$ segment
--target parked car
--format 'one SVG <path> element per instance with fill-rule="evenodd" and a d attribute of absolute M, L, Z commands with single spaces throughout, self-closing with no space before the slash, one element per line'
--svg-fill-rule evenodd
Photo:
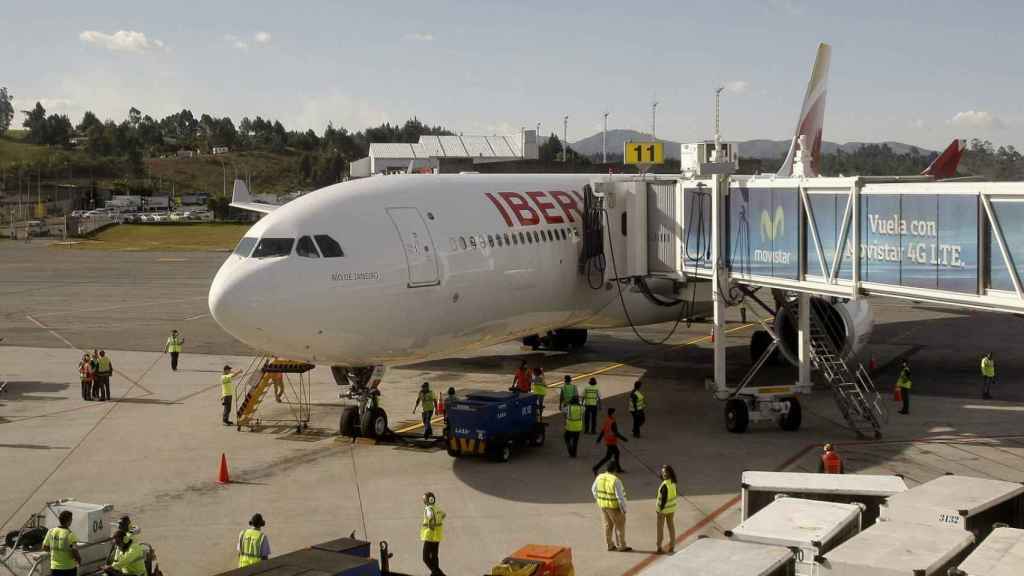
<path fill-rule="evenodd" d="M 49 226 L 45 222 L 38 220 L 33 220 L 28 222 L 28 229 L 32 236 L 49 236 Z"/>

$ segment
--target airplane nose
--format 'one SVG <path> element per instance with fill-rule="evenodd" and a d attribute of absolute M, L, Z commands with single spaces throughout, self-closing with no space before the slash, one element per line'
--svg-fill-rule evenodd
<path fill-rule="evenodd" d="M 237 264 L 227 263 L 217 273 L 212 283 L 208 296 L 208 305 L 212 317 L 225 331 L 241 341 L 251 343 L 256 332 L 261 331 L 256 322 L 258 316 L 255 312 L 259 306 L 257 295 L 252 291 L 251 273 L 241 269 Z"/>

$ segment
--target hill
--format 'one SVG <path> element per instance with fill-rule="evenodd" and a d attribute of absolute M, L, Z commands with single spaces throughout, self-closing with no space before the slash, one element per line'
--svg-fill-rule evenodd
<path fill-rule="evenodd" d="M 737 142 L 740 156 L 745 158 L 766 159 L 783 158 L 788 151 L 790 140 L 780 140 L 756 139 Z M 632 140 L 645 140 L 650 138 L 649 134 L 627 129 L 608 130 L 608 152 L 610 156 L 621 156 L 624 142 Z M 585 156 L 599 156 L 602 151 L 602 134 L 600 132 L 570 144 L 573 150 Z M 860 142 L 850 142 L 842 144 L 826 141 L 822 145 L 823 154 L 833 154 L 840 149 L 845 153 L 850 154 L 870 143 Z M 888 145 L 895 154 L 909 153 L 915 147 L 924 156 L 934 151 L 904 143 L 889 141 L 876 143 Z M 665 155 L 669 158 L 679 158 L 679 142 L 658 139 L 665 144 Z"/>

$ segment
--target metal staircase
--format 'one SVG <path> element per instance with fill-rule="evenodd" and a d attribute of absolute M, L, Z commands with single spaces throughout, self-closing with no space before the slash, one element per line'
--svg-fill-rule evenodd
<path fill-rule="evenodd" d="M 836 346 L 835 327 L 830 326 L 827 318 L 820 309 L 826 303 L 812 298 L 810 309 L 810 332 L 809 336 L 811 357 L 814 367 L 820 370 L 831 387 L 837 406 L 851 428 L 861 437 L 866 437 L 865 431 L 871 430 L 875 438 L 881 438 L 881 425 L 887 421 L 888 417 L 880 396 L 869 374 L 862 364 L 858 363 L 855 371 L 851 369 Z"/>

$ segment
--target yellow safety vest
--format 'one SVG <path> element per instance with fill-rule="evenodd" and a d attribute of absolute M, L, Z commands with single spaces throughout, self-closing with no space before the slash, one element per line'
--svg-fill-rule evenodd
<path fill-rule="evenodd" d="M 543 376 L 542 375 L 536 376 L 533 380 L 531 392 L 535 395 L 542 396 L 546 395 L 547 391 L 547 386 Z"/>
<path fill-rule="evenodd" d="M 119 547 L 115 545 L 112 567 L 130 576 L 147 576 L 147 572 L 145 564 L 145 551 L 139 543 L 129 540 L 129 546 L 127 551 L 124 551 Z"/>
<path fill-rule="evenodd" d="M 168 338 L 166 346 L 168 352 L 180 353 L 182 349 L 183 340 L 179 337 L 172 336 Z"/>
<path fill-rule="evenodd" d="M 983 357 L 981 361 L 981 369 L 983 376 L 990 378 L 995 377 L 994 361 L 989 358 Z"/>
<path fill-rule="evenodd" d="M 433 390 L 424 391 L 426 392 L 421 391 L 419 396 L 420 398 L 421 408 L 423 413 L 432 412 L 435 410 L 435 396 Z"/>
<path fill-rule="evenodd" d="M 615 491 L 615 484 L 618 478 L 610 472 L 604 472 L 597 477 L 596 482 L 596 498 L 598 506 L 603 509 L 618 509 L 620 506 Z"/>
<path fill-rule="evenodd" d="M 898 377 L 897 384 L 898 387 L 906 389 L 910 389 L 912 386 L 912 382 L 907 370 L 901 370 Z"/>
<path fill-rule="evenodd" d="M 578 393 L 576 385 L 571 382 L 563 384 L 561 392 L 561 398 L 564 403 L 569 403 Z"/>
<path fill-rule="evenodd" d="M 662 514 L 674 514 L 678 507 L 677 500 L 677 485 L 673 482 L 666 480 L 661 483 L 656 499 L 656 503 L 660 497 L 660 487 L 667 487 L 667 496 L 664 507 L 659 509 L 658 512 Z"/>
<path fill-rule="evenodd" d="M 50 566 L 51 570 L 66 570 L 75 568 L 76 564 L 73 556 L 71 552 L 77 542 L 77 537 L 71 530 L 60 527 L 49 529 L 44 538 L 44 544 L 49 548 L 50 558 Z"/>
<path fill-rule="evenodd" d="M 599 399 L 599 391 L 597 386 L 588 384 L 585 388 L 584 395 L 584 406 L 597 406 Z"/>
<path fill-rule="evenodd" d="M 250 528 L 240 533 L 239 542 L 239 558 L 238 567 L 243 567 L 258 563 L 262 561 L 261 553 L 264 535 L 261 531 Z"/>
<path fill-rule="evenodd" d="M 646 407 L 646 402 L 645 398 L 643 394 L 637 390 L 632 393 L 636 396 L 635 409 L 632 402 L 630 402 L 630 412 L 643 411 Z"/>
<path fill-rule="evenodd" d="M 102 374 L 108 374 L 112 372 L 112 368 L 110 359 L 106 356 L 102 356 L 97 359 L 97 371 Z"/>
<path fill-rule="evenodd" d="M 233 377 L 229 374 L 224 374 L 221 378 L 222 393 L 221 397 L 233 396 Z"/>
<path fill-rule="evenodd" d="M 565 427 L 565 431 L 570 432 L 581 432 L 583 429 L 583 407 L 578 404 L 570 404 L 567 409 Z"/>
<path fill-rule="evenodd" d="M 441 542 L 443 539 L 443 526 L 445 517 L 445 513 L 435 505 L 427 505 L 424 510 L 423 519 L 421 525 L 420 537 L 422 541 L 429 542 Z M 429 516 L 433 517 L 432 521 Z"/>

